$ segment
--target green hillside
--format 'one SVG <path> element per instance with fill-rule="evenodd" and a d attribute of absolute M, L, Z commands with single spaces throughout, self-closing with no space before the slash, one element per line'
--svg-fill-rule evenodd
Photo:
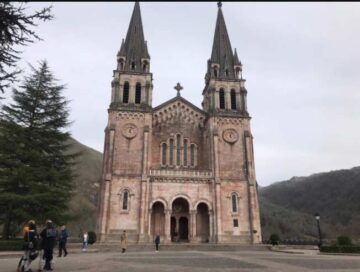
<path fill-rule="evenodd" d="M 68 152 L 73 153 L 81 152 L 81 155 L 76 159 L 77 163 L 74 169 L 75 169 L 76 178 L 75 179 L 76 187 L 73 198 L 70 203 L 70 214 L 75 217 L 74 221 L 68 223 L 68 227 L 71 232 L 73 237 L 78 235 L 82 230 L 95 230 L 97 209 L 98 194 L 101 180 L 102 157 L 102 153 L 95 150 L 80 143 L 74 139 L 71 139 L 72 148 Z"/>
<path fill-rule="evenodd" d="M 290 238 L 294 236 L 303 237 L 313 236 L 316 237 L 316 223 L 314 219 L 314 215 L 317 211 L 321 217 L 321 225 L 326 239 L 334 239 L 339 235 L 346 234 L 358 239 L 360 238 L 360 167 L 356 167 L 348 170 L 340 170 L 316 174 L 306 177 L 294 177 L 287 181 L 282 181 L 260 189 L 259 192 L 262 211 L 264 239 L 272 232 L 276 232 Z"/>

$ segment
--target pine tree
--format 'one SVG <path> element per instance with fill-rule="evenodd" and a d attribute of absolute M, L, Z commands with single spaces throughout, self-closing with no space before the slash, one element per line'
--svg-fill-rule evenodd
<path fill-rule="evenodd" d="M 71 135 L 65 129 L 71 124 L 68 120 L 69 110 L 67 106 L 69 102 L 62 94 L 65 85 L 57 85 L 56 81 L 46 62 L 42 61 L 38 70 L 31 66 L 32 74 L 25 78 L 23 85 L 18 89 L 13 89 L 13 103 L 2 107 L 0 122 L 0 221 L 4 224 L 3 237 L 8 239 L 12 226 L 30 219 L 40 220 L 40 222 L 44 222 L 46 218 L 50 218 L 54 221 L 63 220 L 66 213 L 68 202 L 71 196 L 73 177 L 71 167 L 76 155 L 67 153 L 69 146 L 66 142 Z"/>

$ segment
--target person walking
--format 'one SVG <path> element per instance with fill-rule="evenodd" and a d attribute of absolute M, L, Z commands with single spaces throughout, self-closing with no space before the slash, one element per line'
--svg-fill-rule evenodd
<path fill-rule="evenodd" d="M 128 238 L 126 232 L 126 230 L 124 230 L 122 235 L 121 236 L 121 243 L 122 253 L 125 253 L 126 250 L 128 245 Z"/>
<path fill-rule="evenodd" d="M 67 240 L 68 236 L 68 232 L 65 225 L 62 225 L 60 231 L 58 240 L 59 242 L 59 252 L 58 257 L 61 257 L 62 255 L 62 251 L 64 251 L 64 256 L 65 258 L 68 254 L 66 247 Z"/>
<path fill-rule="evenodd" d="M 85 231 L 83 235 L 83 246 L 82 251 L 87 251 L 88 239 L 88 233 Z"/>
<path fill-rule="evenodd" d="M 30 220 L 27 224 L 27 228 L 24 228 L 24 259 L 23 257 L 24 263 L 23 262 L 24 268 L 23 272 L 27 272 L 31 271 L 30 266 L 31 262 L 37 257 L 38 253 L 37 254 L 38 242 L 38 234 L 36 228 L 35 222 L 34 220 Z"/>
<path fill-rule="evenodd" d="M 154 240 L 156 248 L 156 252 L 160 251 L 159 250 L 160 239 L 160 235 L 158 234 L 157 233 L 155 240 Z"/>
<path fill-rule="evenodd" d="M 53 224 L 52 220 L 48 219 L 47 221 L 46 219 L 46 227 L 41 231 L 40 236 L 42 239 L 41 245 L 44 253 L 43 254 L 43 258 L 45 259 L 45 263 L 44 268 L 43 266 L 44 271 L 52 271 L 53 269 L 51 266 L 51 262 L 53 258 L 53 248 L 54 248 L 57 236 L 57 232 L 54 225 Z"/>

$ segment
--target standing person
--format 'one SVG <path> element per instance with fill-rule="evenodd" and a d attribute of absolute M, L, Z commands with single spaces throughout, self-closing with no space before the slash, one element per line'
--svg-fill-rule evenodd
<path fill-rule="evenodd" d="M 38 254 L 37 251 L 38 234 L 36 228 L 35 222 L 34 220 L 30 220 L 27 224 L 27 228 L 26 229 L 24 228 L 25 231 L 24 236 L 24 270 L 22 271 L 26 272 L 31 271 L 30 266 L 31 262 L 36 258 Z"/>
<path fill-rule="evenodd" d="M 121 243 L 122 253 L 125 253 L 126 250 L 128 245 L 128 238 L 126 232 L 126 230 L 124 230 L 122 235 L 121 236 Z"/>
<path fill-rule="evenodd" d="M 157 234 L 154 243 L 155 241 L 156 251 L 157 253 L 159 249 L 160 240 L 160 236 L 161 235 Z"/>
<path fill-rule="evenodd" d="M 57 232 L 53 223 L 49 218 L 47 221 L 46 219 L 46 227 L 41 231 L 40 235 L 42 239 L 41 245 L 44 252 L 43 255 L 44 253 L 45 264 L 43 269 L 46 271 L 50 271 L 53 270 L 51 266 L 51 262 L 53 258 L 53 249 L 55 245 L 57 234 Z"/>
<path fill-rule="evenodd" d="M 83 235 L 83 246 L 82 250 L 85 251 L 87 250 L 88 240 L 88 233 L 85 231 Z"/>
<path fill-rule="evenodd" d="M 59 252 L 58 257 L 61 257 L 62 255 L 62 251 L 64 251 L 64 256 L 65 258 L 68 254 L 66 247 L 67 240 L 68 236 L 68 232 L 65 225 L 63 225 L 60 230 L 59 237 Z"/>

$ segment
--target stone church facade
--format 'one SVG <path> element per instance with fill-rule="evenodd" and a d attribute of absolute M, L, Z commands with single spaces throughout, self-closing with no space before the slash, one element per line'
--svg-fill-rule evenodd
<path fill-rule="evenodd" d="M 254 165 L 253 142 L 250 125 L 250 117 L 246 105 L 247 93 L 242 76 L 242 65 L 231 46 L 220 2 L 219 4 L 211 57 L 208 61 L 201 109 L 182 97 L 180 84 L 176 84 L 177 96 L 156 107 L 152 105 L 153 88 L 150 64 L 150 57 L 144 36 L 139 3 L 136 1 L 126 37 L 122 42 L 117 58 L 117 67 L 113 74 L 111 102 L 108 112 L 108 122 L 105 132 L 103 171 L 98 218 L 98 231 L 101 241 L 118 241 L 123 230 L 127 231 L 130 242 L 151 242 L 157 233 L 165 243 L 184 241 L 192 243 L 208 242 L 213 243 L 239 243 L 248 244 L 261 242 L 261 234 L 257 186 Z"/>

